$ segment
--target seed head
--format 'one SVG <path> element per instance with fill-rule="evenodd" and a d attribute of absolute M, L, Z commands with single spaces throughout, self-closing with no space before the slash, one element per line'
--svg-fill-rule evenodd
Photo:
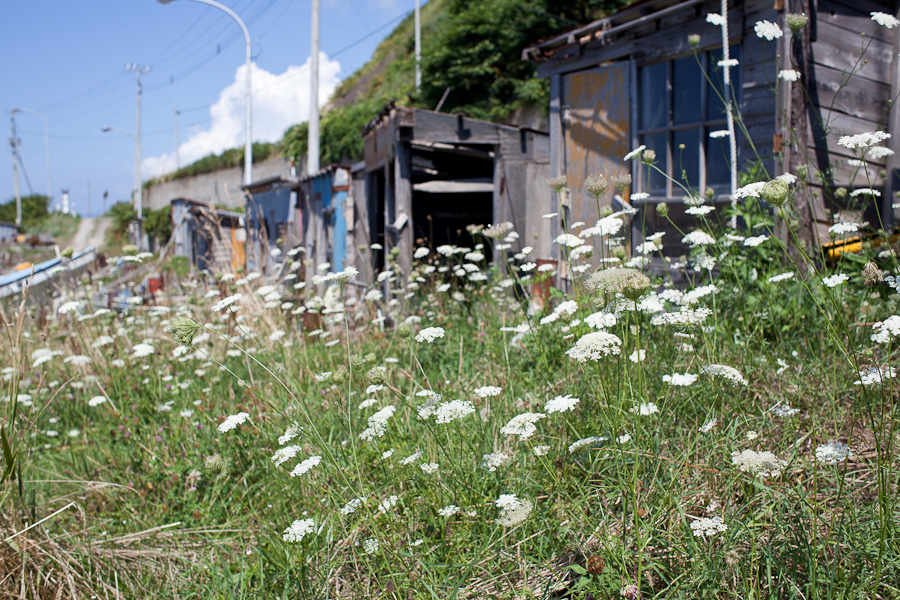
<path fill-rule="evenodd" d="M 588 176 L 585 182 L 585 188 L 590 195 L 597 198 L 607 190 L 609 183 L 605 177 L 602 175 L 592 175 Z"/>
<path fill-rule="evenodd" d="M 169 326 L 169 330 L 175 342 L 185 346 L 191 346 L 194 337 L 203 326 L 198 323 L 188 316 L 184 315 L 178 315 L 172 319 Z"/>
<path fill-rule="evenodd" d="M 621 193 L 631 187 L 632 183 L 632 176 L 628 172 L 623 174 L 617 174 L 610 177 L 610 181 L 615 188 Z"/>
<path fill-rule="evenodd" d="M 785 20 L 787 27 L 795 34 L 799 32 L 808 23 L 808 17 L 804 14 L 790 13 L 786 16 Z"/>
<path fill-rule="evenodd" d="M 668 215 L 668 205 L 665 203 L 661 203 L 656 206 L 656 211 L 657 215 L 661 218 L 666 218 Z"/>
<path fill-rule="evenodd" d="M 513 228 L 513 224 L 510 222 L 504 222 L 499 224 L 489 226 L 482 231 L 482 234 L 486 237 L 493 239 L 498 239 L 502 237 Z"/>
<path fill-rule="evenodd" d="M 654 164 L 656 160 L 656 152 L 652 149 L 645 149 L 642 153 L 641 157 L 641 161 L 645 164 L 650 165 Z"/>
<path fill-rule="evenodd" d="M 766 183 L 760 192 L 760 198 L 773 206 L 782 206 L 788 198 L 789 192 L 788 184 L 780 179 L 775 179 Z"/>
<path fill-rule="evenodd" d="M 62 257 L 69 259 L 73 256 L 74 251 L 72 247 L 70 246 L 64 249 L 60 253 Z"/>
<path fill-rule="evenodd" d="M 701 38 L 699 34 L 692 34 L 688 36 L 688 43 L 691 48 L 695 49 L 699 46 Z"/>
<path fill-rule="evenodd" d="M 607 269 L 596 272 L 586 279 L 585 284 L 588 288 L 610 294 L 621 293 L 627 298 L 635 300 L 641 296 L 650 285 L 648 277 L 638 270 L 630 268 L 622 268 L 620 269 Z"/>
<path fill-rule="evenodd" d="M 611 206 L 606 205 L 602 207 L 601 206 L 599 215 L 602 219 L 611 215 L 613 211 Z"/>
<path fill-rule="evenodd" d="M 133 245 L 126 245 L 121 248 L 124 255 L 135 255 L 138 251 L 138 250 L 137 246 Z"/>
<path fill-rule="evenodd" d="M 402 323 L 397 327 L 396 332 L 399 337 L 403 339 L 409 339 L 412 335 L 414 331 L 413 326 L 409 323 Z"/>
<path fill-rule="evenodd" d="M 228 470 L 227 462 L 218 454 L 212 454 L 214 455 L 207 456 L 204 461 L 204 467 L 219 478 L 226 477 Z"/>
<path fill-rule="evenodd" d="M 361 355 L 357 354 L 351 355 L 349 360 L 350 366 L 353 371 L 360 372 L 365 368 L 366 364 L 364 359 Z"/>
<path fill-rule="evenodd" d="M 546 181 L 551 189 L 556 192 L 559 192 L 566 187 L 567 183 L 567 179 L 566 175 L 561 175 L 561 176 L 550 178 Z"/>
<path fill-rule="evenodd" d="M 848 190 L 844 187 L 840 187 L 835 190 L 834 195 L 837 200 L 845 200 L 848 195 Z"/>
<path fill-rule="evenodd" d="M 379 385 L 384 384 L 387 380 L 387 371 L 385 367 L 381 366 L 375 366 L 370 369 L 367 374 L 367 379 L 369 383 L 375 385 Z"/>
<path fill-rule="evenodd" d="M 867 262 L 862 271 L 863 280 L 865 285 L 869 286 L 873 285 L 877 282 L 883 281 L 883 272 L 872 262 Z"/>

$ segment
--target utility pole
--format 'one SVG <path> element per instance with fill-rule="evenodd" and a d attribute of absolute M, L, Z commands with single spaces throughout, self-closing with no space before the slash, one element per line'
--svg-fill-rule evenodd
<path fill-rule="evenodd" d="M 420 6 L 420 0 L 415 0 L 415 90 L 417 94 L 420 90 L 421 84 L 421 29 Z"/>
<path fill-rule="evenodd" d="M 16 225 L 21 226 L 22 220 L 22 211 L 20 190 L 19 171 L 18 167 L 19 163 L 19 152 L 18 147 L 19 141 L 16 130 L 15 116 L 17 111 L 10 111 L 11 127 L 11 134 L 10 141 L 13 163 L 14 185 L 14 190 L 16 205 Z"/>
<path fill-rule="evenodd" d="M 320 152 L 318 94 L 319 64 L 319 36 L 320 0 L 312 0 L 312 19 L 311 54 L 310 58 L 311 68 L 310 103 L 310 114 L 308 126 L 308 163 L 307 174 L 312 175 L 319 171 L 319 156 Z"/>
<path fill-rule="evenodd" d="M 12 109 L 12 113 L 24 112 L 42 118 L 44 122 L 45 152 L 46 172 L 46 192 L 48 208 L 52 197 L 51 178 L 50 142 L 49 129 L 49 121 L 45 115 L 37 111 L 27 108 L 18 107 Z"/>
<path fill-rule="evenodd" d="M 180 157 L 179 148 L 180 144 L 179 137 L 179 123 L 178 119 L 180 112 L 176 105 L 174 108 L 174 115 L 175 137 L 175 147 L 176 167 L 176 171 L 180 169 Z"/>
<path fill-rule="evenodd" d="M 141 244 L 142 236 L 140 230 L 142 219 L 141 152 L 141 109 L 142 87 L 141 78 L 143 74 L 150 71 L 150 67 L 134 64 L 128 64 L 125 68 L 125 72 L 134 72 L 137 76 L 137 99 L 136 122 L 135 145 L 135 181 L 134 185 L 135 193 L 134 200 L 138 224 L 139 228 L 137 245 L 139 249 L 143 249 Z"/>

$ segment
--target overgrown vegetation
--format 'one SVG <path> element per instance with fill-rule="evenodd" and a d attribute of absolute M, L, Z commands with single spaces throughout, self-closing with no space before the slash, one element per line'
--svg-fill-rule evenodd
<path fill-rule="evenodd" d="M 29 195 L 21 198 L 22 221 L 21 226 L 24 231 L 28 231 L 33 227 L 39 224 L 49 216 L 48 203 L 48 198 L 43 195 Z M 11 199 L 7 202 L 0 205 L 0 221 L 11 222 L 15 222 L 16 218 L 16 204 L 15 199 Z"/>
<path fill-rule="evenodd" d="M 298 249 L 281 248 L 287 264 L 280 281 L 229 272 L 172 283 L 169 298 L 127 287 L 115 312 L 88 280 L 61 289 L 51 317 L 39 305 L 4 308 L 0 413 L 0 566 L 17 576 L 0 579 L 0 593 L 10 597 L 417 598 L 628 598 L 828 599 L 900 597 L 900 498 L 896 468 L 900 440 L 896 361 L 900 335 L 899 244 L 861 242 L 858 255 L 827 256 L 798 242 L 797 199 L 812 194 L 817 178 L 808 170 L 769 179 L 760 161 L 744 174 L 734 207 L 714 205 L 680 178 L 670 181 L 686 193 L 692 229 L 678 233 L 689 255 L 672 261 L 663 234 L 648 235 L 630 254 L 621 244 L 636 215 L 631 209 L 613 213 L 611 195 L 631 189 L 631 176 L 573 182 L 554 177 L 549 186 L 595 204 L 601 217 L 595 224 L 571 223 L 568 209 L 559 213 L 558 262 L 539 265 L 512 223 L 471 225 L 466 247 L 419 245 L 410 272 L 402 272 L 395 248 L 373 281 L 360 281 L 356 269 L 309 264 Z M 862 166 L 887 155 L 880 130 L 840 138 Z M 654 149 L 641 147 L 625 157 L 661 174 Z M 839 221 L 828 231 L 834 241 L 857 235 L 863 224 Z M 165 270 L 183 277 L 190 265 L 173 259 Z M 143 260 L 133 247 L 119 269 Z M 654 275 L 647 268 L 652 257 L 667 266 Z M 892 15 L 876 15 L 878 23 L 900 26 Z M 806 16 L 792 15 L 796 33 L 806 25 Z M 761 24 L 761 38 L 777 26 Z"/>
<path fill-rule="evenodd" d="M 243 167 L 244 161 L 244 146 L 227 150 L 217 155 L 211 154 L 196 161 L 172 173 L 144 181 L 143 188 L 147 188 L 159 183 L 218 171 L 226 169 Z M 254 164 L 261 162 L 278 153 L 281 148 L 281 143 L 253 142 L 253 160 Z"/>

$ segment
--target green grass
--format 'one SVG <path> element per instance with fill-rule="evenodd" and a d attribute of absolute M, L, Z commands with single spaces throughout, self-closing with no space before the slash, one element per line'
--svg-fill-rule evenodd
<path fill-rule="evenodd" d="M 646 597 L 851 597 L 875 590 L 891 598 L 897 573 L 892 381 L 866 389 L 853 385 L 856 361 L 883 366 L 891 361 L 891 348 L 868 341 L 871 326 L 830 329 L 839 312 L 877 321 L 897 311 L 896 295 L 862 286 L 858 275 L 832 292 L 811 276 L 771 284 L 765 280 L 782 269 L 768 260 L 778 252 L 773 241 L 755 250 L 726 248 L 716 291 L 693 305 L 713 311 L 702 326 L 681 330 L 657 323 L 652 314 L 611 307 L 602 293 L 580 287 L 563 298 L 577 302 L 577 312 L 541 326 L 526 314 L 499 272 L 482 284 L 453 279 L 451 291 L 437 292 L 445 277 L 427 267 L 464 262 L 433 254 L 416 268 L 425 283 L 392 314 L 420 316 L 417 327 L 442 326 L 446 335 L 430 343 L 404 338 L 404 328 L 384 332 L 371 322 L 380 300 L 348 307 L 351 331 L 324 314 L 325 340 L 308 335 L 290 309 L 264 308 L 255 283 L 213 285 L 227 294 L 243 291 L 236 314 L 212 313 L 204 285 L 192 292 L 186 306 L 199 323 L 210 323 L 185 353 L 164 330 L 168 313 L 107 314 L 78 322 L 73 313 L 20 340 L 21 361 L 4 345 L 4 364 L 26 367 L 6 384 L 32 396 L 36 410 L 21 406 L 15 419 L 23 487 L 7 486 L 2 501 L 19 524 L 46 516 L 72 499 L 79 505 L 47 522 L 45 538 L 72 552 L 95 591 L 116 572 L 127 595 L 163 598 L 350 597 L 549 597 L 553 589 L 568 587 L 575 598 L 616 596 L 625 585 L 638 584 Z M 590 329 L 582 319 L 603 310 L 619 316 L 608 330 L 621 340 L 621 354 L 581 364 L 565 354 Z M 500 431 L 512 417 L 525 412 L 543 413 L 546 401 L 564 393 L 581 399 L 571 411 L 545 415 L 527 441 Z M 424 389 L 471 402 L 475 412 L 445 424 L 418 416 Z M 770 451 L 786 463 L 780 477 L 755 477 L 732 464 L 731 453 L 749 449 Z M 526 519 L 514 527 L 501 527 L 496 499 L 512 493 L 534 505 Z M 848 442 L 860 455 L 833 467 L 815 459 L 815 449 L 832 438 Z M 302 426 L 296 456 L 278 467 L 270 459 L 291 422 Z M 738 386 L 700 374 L 700 365 L 725 364 L 737 368 L 750 383 Z M 396 406 L 382 437 L 367 442 L 358 438 L 377 409 Z M 689 524 L 704 516 L 721 516 L 728 530 L 710 539 L 693 537 Z M 299 543 L 284 543 L 280 535 L 294 520 L 313 517 L 317 530 Z M 661 376 L 687 372 L 701 375 L 690 387 L 672 387 Z M 499 328 L 525 322 L 536 329 L 519 343 Z M 368 391 L 367 373 L 375 366 L 385 367 L 385 389 Z M 221 434 L 216 425 L 237 412 L 249 412 L 249 421 Z M 31 353 L 44 346 L 64 353 L 32 369 Z M 323 461 L 298 478 L 288 475 L 297 463 L 319 455 Z M 509 460 L 492 472 L 483 465 L 483 455 L 503 451 Z M 486 384 L 503 388 L 497 397 L 478 398 L 473 390 Z M 782 419 L 769 410 L 781 401 L 800 412 Z M 91 356 L 84 368 L 63 363 L 63 355 Z M 607 437 L 570 453 L 572 442 L 593 436 Z M 135 359 L 133 345 L 151 343 L 153 354 Z M 281 299 L 301 306 L 303 298 L 286 286 Z M 352 498 L 366 498 L 355 514 L 340 511 Z M 639 405 L 650 401 L 660 412 L 642 417 Z M 646 362 L 626 360 L 636 348 L 646 349 Z M 91 408 L 88 399 L 106 393 L 110 401 Z M 659 280 L 645 302 L 669 289 Z M 452 504 L 461 512 L 446 518 L 437 511 Z M 377 506 L 393 495 L 398 501 L 384 513 Z M 366 554 L 366 540 L 378 540 L 378 552 Z M 705 434 L 698 430 L 713 417 L 719 423 Z M 759 271 L 755 281 L 740 274 L 751 266 Z M 435 475 L 421 470 L 425 463 L 439 463 Z M 105 334 L 115 341 L 92 348 Z M 333 373 L 321 383 L 314 374 Z"/>

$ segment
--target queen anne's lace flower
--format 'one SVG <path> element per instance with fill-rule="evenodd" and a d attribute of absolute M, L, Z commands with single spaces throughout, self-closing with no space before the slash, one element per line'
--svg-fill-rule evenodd
<path fill-rule="evenodd" d="M 535 422 L 546 417 L 544 413 L 535 413 L 527 412 L 513 417 L 505 426 L 500 429 L 500 432 L 507 435 L 517 435 L 521 441 L 526 440 L 536 433 L 537 429 Z"/>
<path fill-rule="evenodd" d="M 458 399 L 443 403 L 434 410 L 435 422 L 438 424 L 445 424 L 455 420 L 461 419 L 470 414 L 475 412 L 475 408 L 470 401 Z"/>
<path fill-rule="evenodd" d="M 583 336 L 576 342 L 575 346 L 569 349 L 566 353 L 569 357 L 582 363 L 589 361 L 598 361 L 604 357 L 612 355 L 619 355 L 621 348 L 621 341 L 616 335 L 603 331 L 597 331 Z"/>
<path fill-rule="evenodd" d="M 770 451 L 757 452 L 749 449 L 738 452 L 733 452 L 731 456 L 733 464 L 739 467 L 742 472 L 750 472 L 760 477 L 777 477 L 786 465 L 785 461 L 779 459 Z"/>
<path fill-rule="evenodd" d="M 246 422 L 250 417 L 249 413 L 244 412 L 240 412 L 229 416 L 218 426 L 218 430 L 220 433 L 224 433 L 236 428 L 237 426 Z"/>
<path fill-rule="evenodd" d="M 684 387 L 691 385 L 698 380 L 698 375 L 687 373 L 682 374 L 678 373 L 670 374 L 663 375 L 663 381 L 671 386 Z"/>
<path fill-rule="evenodd" d="M 512 494 L 502 494 L 495 502 L 496 506 L 501 509 L 501 514 L 497 521 L 498 524 L 508 527 L 512 527 L 524 521 L 528 516 L 532 510 L 533 506 L 530 501 L 520 499 L 516 496 Z"/>
<path fill-rule="evenodd" d="M 699 246 L 715 244 L 716 240 L 710 235 L 704 231 L 700 230 L 695 230 L 682 238 L 682 242 L 691 246 Z"/>
<path fill-rule="evenodd" d="M 891 138 L 891 134 L 880 131 L 868 132 L 853 135 L 839 137 L 838 144 L 852 150 L 859 150 L 874 146 L 887 139 Z"/>
<path fill-rule="evenodd" d="M 870 14 L 873 21 L 882 26 L 888 29 L 891 29 L 900 25 L 900 20 L 899 20 L 890 14 L 882 12 L 872 12 Z"/>
<path fill-rule="evenodd" d="M 544 409 L 547 414 L 551 414 L 559 412 L 566 412 L 572 410 L 580 402 L 580 398 L 575 398 L 568 394 L 566 395 L 560 395 L 546 402 Z"/>
<path fill-rule="evenodd" d="M 815 454 L 818 461 L 833 465 L 844 461 L 853 456 L 851 449 L 845 444 L 832 440 L 827 443 L 817 447 Z"/>
<path fill-rule="evenodd" d="M 777 24 L 764 20 L 756 22 L 754 27 L 754 31 L 759 38 L 771 41 L 782 37 L 783 33 L 782 29 Z"/>
<path fill-rule="evenodd" d="M 291 477 L 297 477 L 305 474 L 314 467 L 321 463 L 322 457 L 320 456 L 311 456 L 295 466 L 295 468 L 290 472 Z"/>
<path fill-rule="evenodd" d="M 417 342 L 421 343 L 425 342 L 432 343 L 439 338 L 443 338 L 445 334 L 445 330 L 440 327 L 430 327 L 422 329 L 415 337 Z"/>
<path fill-rule="evenodd" d="M 359 439 L 366 441 L 372 441 L 383 436 L 386 431 L 386 424 L 397 408 L 393 405 L 389 405 L 376 412 L 368 418 L 368 427 L 359 434 Z"/>
<path fill-rule="evenodd" d="M 283 541 L 294 543 L 301 542 L 305 536 L 315 531 L 315 523 L 313 519 L 309 518 L 308 519 L 296 520 L 289 527 L 284 530 L 283 537 Z"/>
<path fill-rule="evenodd" d="M 749 383 L 737 369 L 726 365 L 712 364 L 710 365 L 702 366 L 700 371 L 712 377 L 716 377 L 724 379 L 733 385 L 746 385 Z"/>
<path fill-rule="evenodd" d="M 871 335 L 870 339 L 877 343 L 889 343 L 895 337 L 900 336 L 900 316 L 893 315 L 883 321 L 877 322 L 872 326 L 875 333 Z"/>
<path fill-rule="evenodd" d="M 723 523 L 723 517 L 718 516 L 711 518 L 704 517 L 694 521 L 689 525 L 695 537 L 712 537 L 727 530 L 727 526 Z"/>

